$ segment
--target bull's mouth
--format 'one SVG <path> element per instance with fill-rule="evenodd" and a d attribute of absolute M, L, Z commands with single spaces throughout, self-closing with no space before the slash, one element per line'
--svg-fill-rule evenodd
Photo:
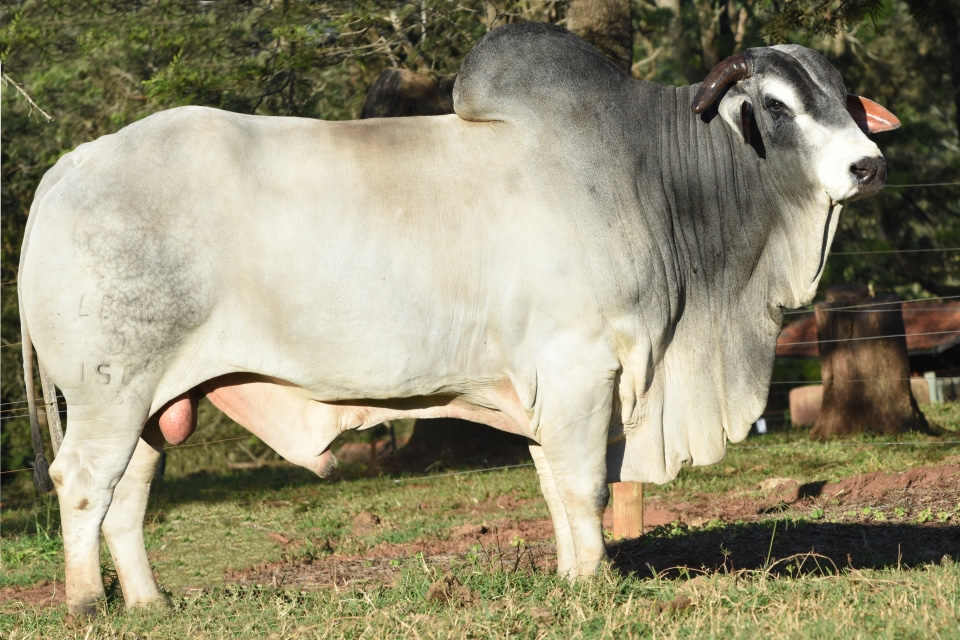
<path fill-rule="evenodd" d="M 833 203 L 840 205 L 862 199 L 876 194 L 885 187 L 885 177 L 884 179 L 861 184 L 853 195 L 839 202 Z"/>

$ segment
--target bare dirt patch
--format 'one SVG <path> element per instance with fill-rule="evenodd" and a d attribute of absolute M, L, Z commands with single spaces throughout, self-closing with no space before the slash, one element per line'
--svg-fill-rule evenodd
<path fill-rule="evenodd" d="M 710 572 L 765 567 L 787 571 L 788 562 L 775 563 L 796 554 L 809 554 L 806 561 L 793 562 L 801 570 L 879 567 L 953 561 L 960 556 L 960 465 L 915 468 L 901 473 L 871 473 L 851 477 L 835 483 L 799 483 L 789 478 L 721 495 L 704 494 L 686 502 L 670 504 L 661 498 L 647 499 L 644 513 L 646 537 L 609 544 L 610 554 L 618 570 L 645 575 L 671 569 L 668 574 L 689 570 Z M 381 543 L 360 556 L 330 556 L 269 564 L 227 574 L 226 581 L 253 584 L 316 586 L 340 586 L 372 581 L 391 585 L 401 567 L 414 561 L 437 575 L 468 560 L 504 570 L 554 570 L 556 559 L 550 520 L 513 520 L 481 521 L 479 515 L 489 513 L 492 505 L 509 514 L 509 507 L 522 503 L 511 496 L 503 496 L 476 506 L 477 521 L 453 528 L 445 538 L 426 539 L 404 544 Z M 608 509 L 604 519 L 605 530 L 612 530 L 612 511 Z M 917 518 L 926 511 L 930 519 Z M 944 521 L 937 514 L 950 514 Z M 811 512 L 823 511 L 811 519 Z"/>
<path fill-rule="evenodd" d="M 960 501 L 960 463 L 927 467 L 920 467 L 897 473 L 876 472 L 852 476 L 835 483 L 821 482 L 800 483 L 791 478 L 772 478 L 751 489 L 731 491 L 723 495 L 701 494 L 686 502 L 672 503 L 658 496 L 646 501 L 644 516 L 645 529 L 675 522 L 696 527 L 712 521 L 732 522 L 754 522 L 767 519 L 774 513 L 795 514 L 809 514 L 818 508 L 824 512 L 819 516 L 825 519 L 851 519 L 846 514 L 868 508 L 874 511 L 897 513 L 902 510 L 901 518 L 910 519 L 927 508 L 933 513 L 954 511 Z"/>
<path fill-rule="evenodd" d="M 25 587 L 15 586 L 0 588 L 0 610 L 12 611 L 14 605 L 20 605 L 37 608 L 54 606 L 65 603 L 65 589 L 63 583 L 57 582 L 44 581 L 35 585 Z"/>
<path fill-rule="evenodd" d="M 448 538 L 427 539 L 408 543 L 381 542 L 361 555 L 342 555 L 335 553 L 325 556 L 262 564 L 251 569 L 227 572 L 226 581 L 244 584 L 281 585 L 308 587 L 338 587 L 374 581 L 391 585 L 400 568 L 415 564 L 441 573 L 462 562 L 471 554 L 475 562 L 501 570 L 553 570 L 556 562 L 552 523 L 548 520 L 505 520 L 463 525 L 451 531 Z"/>

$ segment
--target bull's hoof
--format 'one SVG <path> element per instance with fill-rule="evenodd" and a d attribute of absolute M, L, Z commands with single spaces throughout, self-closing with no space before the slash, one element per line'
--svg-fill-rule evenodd
<path fill-rule="evenodd" d="M 72 624 L 83 624 L 97 617 L 97 610 L 96 601 L 91 602 L 77 603 L 72 604 L 68 603 L 68 613 L 65 619 L 66 622 Z"/>
<path fill-rule="evenodd" d="M 142 600 L 131 602 L 125 604 L 126 609 L 131 610 L 133 609 L 144 610 L 154 609 L 158 611 L 173 610 L 173 605 L 168 596 L 158 595 L 156 598 L 148 600 Z"/>

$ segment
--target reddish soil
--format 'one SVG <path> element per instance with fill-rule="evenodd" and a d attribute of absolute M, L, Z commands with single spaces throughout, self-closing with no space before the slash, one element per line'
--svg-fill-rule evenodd
<path fill-rule="evenodd" d="M 0 610 L 7 611 L 13 608 L 8 605 L 19 603 L 29 607 L 48 607 L 65 603 L 65 591 L 63 583 L 44 581 L 30 587 L 5 587 L 0 590 Z"/>
<path fill-rule="evenodd" d="M 828 566 L 861 568 L 891 566 L 908 566 L 960 557 L 960 463 L 912 469 L 901 473 L 872 473 L 850 477 L 840 482 L 800 484 L 793 479 L 770 478 L 757 488 L 730 492 L 721 496 L 706 493 L 686 502 L 671 504 L 656 496 L 645 501 L 644 521 L 646 537 L 609 544 L 615 567 L 624 572 L 676 574 L 684 570 L 715 571 L 756 568 L 773 565 L 773 570 L 783 569 L 792 555 L 807 554 L 800 570 L 821 570 Z M 397 574 L 397 567 L 415 562 L 443 571 L 453 565 L 469 561 L 507 570 L 552 570 L 555 566 L 552 524 L 547 520 L 517 521 L 504 517 L 485 524 L 467 524 L 452 530 L 446 539 L 432 539 L 403 544 L 382 543 L 360 556 L 331 555 L 307 560 L 266 564 L 225 576 L 228 582 L 312 587 L 354 584 L 371 581 L 389 583 Z M 509 512 L 517 502 L 510 496 L 501 496 L 472 510 L 481 522 L 491 511 Z M 360 513 L 354 526 L 370 526 L 371 516 Z M 612 530 L 612 511 L 606 510 L 604 528 Z M 943 522 L 936 515 L 940 513 L 952 514 Z M 519 538 L 525 542 L 520 547 L 510 544 Z M 702 526 L 715 521 L 727 526 Z M 920 515 L 929 509 L 930 519 Z"/>
<path fill-rule="evenodd" d="M 752 522 L 770 518 L 771 513 L 790 512 L 808 515 L 815 509 L 823 509 L 825 519 L 838 519 L 848 512 L 869 507 L 883 510 L 904 509 L 904 518 L 912 519 L 925 508 L 952 512 L 960 500 L 960 463 L 931 467 L 920 467 L 897 473 L 877 472 L 852 476 L 836 483 L 816 482 L 801 484 L 791 478 L 769 478 L 751 490 L 736 490 L 721 496 L 703 494 L 687 502 L 667 503 L 656 497 L 646 500 L 644 522 L 647 528 L 676 522 L 697 527 L 712 520 L 727 522 Z"/>

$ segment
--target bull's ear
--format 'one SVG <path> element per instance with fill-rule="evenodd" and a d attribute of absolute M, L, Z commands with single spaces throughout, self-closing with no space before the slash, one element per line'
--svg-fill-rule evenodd
<path fill-rule="evenodd" d="M 884 107 L 870 100 L 854 94 L 847 94 L 846 107 L 856 123 L 866 133 L 875 133 L 889 131 L 899 128 L 901 124 L 898 118 Z"/>
<path fill-rule="evenodd" d="M 732 95 L 728 93 L 721 102 L 718 110 L 723 120 L 733 129 L 738 132 L 746 144 L 750 144 L 750 133 L 753 116 L 753 108 L 752 103 L 746 95 Z"/>
<path fill-rule="evenodd" d="M 746 144 L 750 144 L 750 132 L 753 115 L 752 103 L 748 100 L 744 100 L 741 104 L 740 113 L 740 125 L 742 137 L 743 137 Z"/>

